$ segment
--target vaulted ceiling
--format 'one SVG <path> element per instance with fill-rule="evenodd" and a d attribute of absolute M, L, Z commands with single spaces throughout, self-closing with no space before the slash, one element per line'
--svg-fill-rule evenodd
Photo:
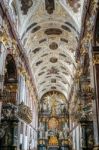
<path fill-rule="evenodd" d="M 74 79 L 75 71 L 76 73 L 76 68 L 75 55 L 78 44 L 79 37 L 81 26 L 82 17 L 84 5 L 84 0 L 73 0 L 75 1 L 67 0 L 27 0 L 29 1 L 21 0 L 16 0 L 14 4 L 12 4 L 16 6 L 16 11 L 18 15 L 18 30 L 20 35 L 20 39 L 21 39 L 25 49 L 25 52 L 29 60 L 30 65 L 33 75 L 34 80 L 39 98 L 41 98 L 43 94 L 44 94 L 49 91 L 58 91 L 63 93 L 66 97 L 68 99 Z"/>

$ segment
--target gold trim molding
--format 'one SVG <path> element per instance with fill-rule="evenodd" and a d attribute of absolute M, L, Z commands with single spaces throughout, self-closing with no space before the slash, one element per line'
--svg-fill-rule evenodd
<path fill-rule="evenodd" d="M 95 54 L 93 57 L 93 64 L 99 64 L 99 54 Z"/>

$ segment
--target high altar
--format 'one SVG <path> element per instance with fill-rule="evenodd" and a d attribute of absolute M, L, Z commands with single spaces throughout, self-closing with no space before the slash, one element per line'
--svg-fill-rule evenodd
<path fill-rule="evenodd" d="M 50 92 L 51 93 L 48 93 L 42 97 L 42 102 L 39 109 L 39 123 L 38 140 L 38 149 L 41 150 L 47 150 L 45 149 L 52 150 L 59 150 L 61 148 L 63 150 L 68 150 L 69 145 L 68 136 L 68 108 L 65 104 L 65 98 L 61 93 L 55 92 L 54 93 Z M 59 108 L 61 108 L 60 110 L 59 112 Z"/>

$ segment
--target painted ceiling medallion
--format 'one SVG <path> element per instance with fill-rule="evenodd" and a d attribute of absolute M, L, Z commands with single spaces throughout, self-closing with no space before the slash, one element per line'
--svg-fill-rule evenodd
<path fill-rule="evenodd" d="M 49 47 L 50 49 L 55 50 L 58 48 L 58 44 L 54 42 L 50 44 Z"/>
<path fill-rule="evenodd" d="M 53 13 L 53 10 L 55 10 L 54 0 L 45 0 L 45 7 L 48 13 L 51 14 Z"/>
<path fill-rule="evenodd" d="M 50 67 L 52 68 L 48 70 L 48 74 L 58 74 L 59 70 L 54 67 Z"/>
<path fill-rule="evenodd" d="M 52 90 L 56 90 L 56 87 L 54 86 L 51 87 Z"/>
<path fill-rule="evenodd" d="M 70 6 L 73 10 L 76 14 L 77 13 L 80 6 L 80 0 L 68 0 L 68 2 Z"/>
<path fill-rule="evenodd" d="M 51 63 L 55 63 L 59 60 L 57 58 L 53 57 L 51 57 L 50 60 Z"/>
<path fill-rule="evenodd" d="M 49 28 L 45 30 L 45 34 L 50 35 L 58 35 L 62 34 L 62 30 L 57 28 Z"/>
<path fill-rule="evenodd" d="M 33 1 L 31 0 L 20 0 L 21 2 L 21 6 L 22 4 L 21 9 L 22 10 L 24 15 L 26 15 L 29 9 L 33 4 Z"/>
<path fill-rule="evenodd" d="M 56 79 L 51 79 L 51 83 L 56 83 Z"/>

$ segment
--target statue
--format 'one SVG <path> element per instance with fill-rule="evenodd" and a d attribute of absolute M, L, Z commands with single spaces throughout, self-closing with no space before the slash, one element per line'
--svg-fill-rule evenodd
<path fill-rule="evenodd" d="M 43 131 L 39 131 L 39 138 L 43 138 Z"/>
<path fill-rule="evenodd" d="M 47 110 L 47 106 L 46 103 L 43 103 L 43 110 L 46 111 Z"/>
<path fill-rule="evenodd" d="M 40 122 L 39 129 L 39 138 L 43 138 L 43 134 L 44 128 L 43 124 Z"/>
<path fill-rule="evenodd" d="M 63 129 L 64 138 L 66 139 L 68 137 L 68 133 L 69 129 L 66 123 L 65 124 L 65 125 Z"/>
<path fill-rule="evenodd" d="M 45 131 L 45 137 L 47 140 L 48 136 L 48 131 Z"/>
<path fill-rule="evenodd" d="M 61 130 L 59 133 L 59 139 L 63 139 L 64 137 L 63 136 L 63 132 Z"/>

